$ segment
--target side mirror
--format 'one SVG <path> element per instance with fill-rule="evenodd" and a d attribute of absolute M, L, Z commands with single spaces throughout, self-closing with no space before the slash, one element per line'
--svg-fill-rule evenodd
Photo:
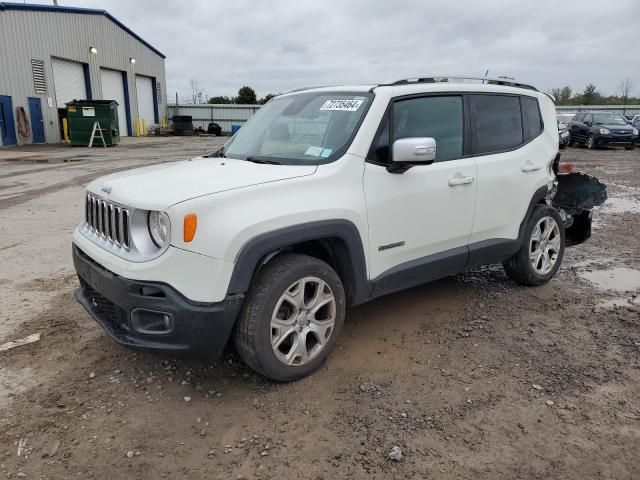
<path fill-rule="evenodd" d="M 586 126 L 590 127 L 592 126 L 592 122 L 590 121 L 586 121 L 584 122 Z"/>
<path fill-rule="evenodd" d="M 427 164 L 432 163 L 436 157 L 436 142 L 434 138 L 430 137 L 410 137 L 394 141 L 392 148 L 392 156 L 393 164 L 402 165 L 411 165 L 424 163 Z"/>

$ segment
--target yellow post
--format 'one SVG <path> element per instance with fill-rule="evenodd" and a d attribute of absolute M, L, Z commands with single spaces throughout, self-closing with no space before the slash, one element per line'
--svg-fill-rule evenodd
<path fill-rule="evenodd" d="M 64 118 L 62 119 L 63 123 L 63 140 L 65 143 L 69 143 L 69 137 L 68 122 L 67 118 Z"/>
<path fill-rule="evenodd" d="M 137 117 L 135 120 L 135 136 L 140 136 L 140 129 L 139 120 Z"/>
<path fill-rule="evenodd" d="M 142 118 L 142 135 L 145 136 L 147 135 L 146 122 L 144 118 Z"/>

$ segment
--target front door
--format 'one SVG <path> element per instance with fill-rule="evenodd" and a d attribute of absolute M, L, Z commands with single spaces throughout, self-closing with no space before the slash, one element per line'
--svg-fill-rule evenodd
<path fill-rule="evenodd" d="M 373 145 L 371 156 L 365 167 L 364 188 L 368 214 L 370 254 L 369 272 L 374 295 L 410 287 L 460 270 L 466 265 L 468 240 L 472 230 L 476 193 L 476 159 L 464 157 L 464 98 L 460 95 L 440 95 L 401 99 L 393 102 Z M 388 172 L 385 165 L 391 161 L 393 140 L 410 137 L 433 137 L 436 141 L 436 161 L 431 164 L 416 165 L 401 174 Z"/>
<path fill-rule="evenodd" d="M 43 118 L 41 107 L 41 103 L 40 98 L 31 97 L 28 99 L 29 111 L 31 120 L 31 124 L 33 143 L 45 143 L 45 136 Z"/>
<path fill-rule="evenodd" d="M 2 143 L 4 146 L 17 145 L 17 140 L 14 120 L 13 117 L 13 110 L 11 97 L 0 95 L 0 135 L 2 138 Z"/>

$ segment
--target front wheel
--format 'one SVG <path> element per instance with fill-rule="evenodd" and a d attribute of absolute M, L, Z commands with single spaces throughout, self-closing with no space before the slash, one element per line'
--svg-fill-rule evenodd
<path fill-rule="evenodd" d="M 270 261 L 258 274 L 247 297 L 234 334 L 234 340 L 238 352 L 247 365 L 260 374 L 277 381 L 294 381 L 317 371 L 333 349 L 343 326 L 346 309 L 346 300 L 343 285 L 336 272 L 326 263 L 316 258 L 298 254 L 285 254 Z"/>
<path fill-rule="evenodd" d="M 586 144 L 587 148 L 590 149 L 596 149 L 597 146 L 595 138 L 593 134 L 591 134 L 588 138 Z"/>
<path fill-rule="evenodd" d="M 503 263 L 505 271 L 511 279 L 522 285 L 537 286 L 548 282 L 556 273 L 560 266 L 563 257 L 565 246 L 565 233 L 562 220 L 557 210 L 547 205 L 542 205 L 535 208 L 525 228 L 524 239 L 519 251 L 512 257 Z"/>

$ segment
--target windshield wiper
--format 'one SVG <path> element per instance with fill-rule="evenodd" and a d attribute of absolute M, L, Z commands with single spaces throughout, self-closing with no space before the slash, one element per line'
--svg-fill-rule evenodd
<path fill-rule="evenodd" d="M 247 161 L 259 164 L 280 165 L 281 165 L 281 163 L 276 161 L 259 159 L 255 157 L 251 156 L 249 156 L 244 159 Z"/>

